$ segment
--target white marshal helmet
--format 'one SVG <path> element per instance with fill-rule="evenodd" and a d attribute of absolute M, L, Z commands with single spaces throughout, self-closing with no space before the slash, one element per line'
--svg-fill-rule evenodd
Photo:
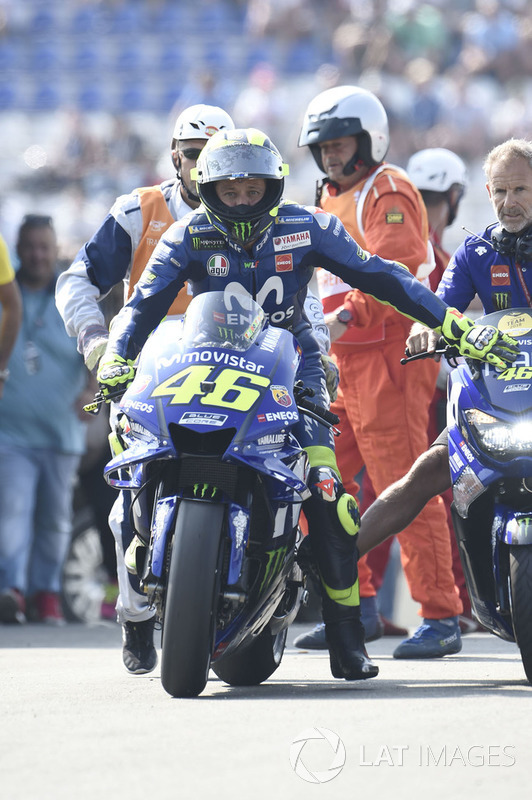
<path fill-rule="evenodd" d="M 198 104 L 186 108 L 177 118 L 174 129 L 172 143 L 172 150 L 178 141 L 194 139 L 209 139 L 220 130 L 234 130 L 235 126 L 233 121 L 229 114 L 220 107 L 203 104 Z"/>
<path fill-rule="evenodd" d="M 466 165 L 458 155 L 446 148 L 429 148 L 417 152 L 409 159 L 406 170 L 411 180 L 420 191 L 431 191 L 445 193 L 453 186 L 457 185 L 465 189 L 468 183 Z"/>
<path fill-rule="evenodd" d="M 358 136 L 358 159 L 368 166 L 379 164 L 384 160 L 389 147 L 389 128 L 387 114 L 381 102 L 372 92 L 353 85 L 344 85 L 326 90 L 315 97 L 307 107 L 299 139 L 299 145 L 309 147 L 320 170 L 324 172 L 319 143 L 347 136 Z"/>

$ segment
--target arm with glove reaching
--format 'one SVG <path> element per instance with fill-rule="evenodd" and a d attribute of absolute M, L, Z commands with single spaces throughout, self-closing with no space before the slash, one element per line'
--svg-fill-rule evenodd
<path fill-rule="evenodd" d="M 511 337 L 502 333 L 493 326 L 476 324 L 470 319 L 454 308 L 449 307 L 446 312 L 445 318 L 439 330 L 447 343 L 456 346 L 462 356 L 485 361 L 497 368 L 502 370 L 515 360 L 520 351 L 517 341 Z"/>

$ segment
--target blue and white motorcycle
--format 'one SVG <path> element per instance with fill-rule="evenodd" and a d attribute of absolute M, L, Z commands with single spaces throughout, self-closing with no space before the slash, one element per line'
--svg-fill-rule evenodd
<path fill-rule="evenodd" d="M 450 374 L 447 416 L 449 432 L 449 454 L 453 491 L 453 522 L 473 614 L 484 627 L 501 638 L 518 643 L 527 679 L 532 682 L 532 309 L 512 309 L 489 314 L 476 322 L 495 326 L 519 340 L 520 354 L 512 366 L 500 373 L 488 364 L 470 361 L 460 365 Z"/>
<path fill-rule="evenodd" d="M 292 432 L 301 411 L 332 425 L 337 418 L 309 402 L 295 383 L 302 356 L 300 347 L 290 332 L 267 324 L 261 307 L 247 296 L 226 297 L 223 292 L 209 292 L 192 299 L 184 322 L 169 319 L 161 323 L 143 348 L 134 380 L 120 400 L 121 418 L 117 429 L 116 454 L 104 471 L 109 484 L 132 492 L 132 520 L 141 546 L 136 549 L 136 566 L 142 586 L 162 628 L 161 678 L 164 689 L 174 697 L 197 696 L 205 688 L 210 668 L 229 685 L 254 685 L 266 680 L 280 665 L 289 624 L 294 620 L 304 595 L 304 579 L 296 557 L 301 536 L 298 523 L 302 501 L 307 497 L 308 459 Z"/>

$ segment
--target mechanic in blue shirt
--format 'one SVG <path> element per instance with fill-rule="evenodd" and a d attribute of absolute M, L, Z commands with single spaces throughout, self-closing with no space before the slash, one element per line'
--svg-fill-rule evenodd
<path fill-rule="evenodd" d="M 385 301 L 409 316 L 439 330 L 465 354 L 473 353 L 499 365 L 515 357 L 514 342 L 491 328 L 480 328 L 427 290 L 402 265 L 368 254 L 351 238 L 338 218 L 318 209 L 281 202 L 287 168 L 275 146 L 264 133 L 252 128 L 218 132 L 210 139 L 199 158 L 195 175 L 203 207 L 175 223 L 162 237 L 130 299 L 112 323 L 108 347 L 99 365 L 98 380 L 104 393 L 127 386 L 134 376 L 134 360 L 148 337 L 166 313 L 177 292 L 187 280 L 194 295 L 208 291 L 224 291 L 228 310 L 237 295 L 251 295 L 263 308 L 271 324 L 290 329 L 299 341 L 306 360 L 300 377 L 322 405 L 329 406 L 319 348 L 303 307 L 314 267 L 321 266 L 341 277 L 344 281 Z M 305 420 L 295 434 L 308 453 L 310 465 L 309 488 L 312 496 L 303 504 L 309 524 L 310 545 L 322 579 L 322 606 L 333 677 L 354 680 L 374 677 L 379 671 L 367 656 L 360 617 L 356 557 L 356 537 L 359 521 L 357 503 L 343 488 L 336 463 L 332 433 L 317 422 Z"/>
<path fill-rule="evenodd" d="M 486 188 L 499 222 L 489 226 L 480 234 L 467 237 L 452 257 L 437 290 L 437 296 L 459 309 L 466 309 L 477 293 L 486 313 L 512 308 L 532 306 L 532 140 L 510 139 L 492 149 L 485 160 L 484 169 L 487 179 Z M 448 456 L 447 430 L 444 430 L 426 452 L 420 456 L 406 475 L 383 492 L 363 515 L 358 541 L 361 555 L 406 527 L 432 497 L 443 492 L 451 486 Z M 423 326 L 414 325 L 406 346 L 412 354 L 436 349 L 438 335 Z"/>

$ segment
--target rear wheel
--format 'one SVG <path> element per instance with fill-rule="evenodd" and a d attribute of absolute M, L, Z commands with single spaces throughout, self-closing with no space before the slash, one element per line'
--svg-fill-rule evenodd
<path fill-rule="evenodd" d="M 267 627 L 259 635 L 252 644 L 220 661 L 213 665 L 213 670 L 220 679 L 231 686 L 243 686 L 258 685 L 271 676 L 281 663 L 286 641 L 288 629 L 286 627 L 274 636 Z"/>
<path fill-rule="evenodd" d="M 172 545 L 165 605 L 162 642 L 161 679 L 164 689 L 171 695 L 177 697 L 190 697 L 199 695 L 206 686 L 213 646 L 215 618 L 220 580 L 219 566 L 222 540 L 222 533 L 225 509 L 222 505 L 182 500 L 179 506 Z"/>
<path fill-rule="evenodd" d="M 532 684 L 532 545 L 510 546 L 510 579 L 512 610 L 512 619 L 516 640 L 519 647 L 524 668 L 528 681 Z"/>

